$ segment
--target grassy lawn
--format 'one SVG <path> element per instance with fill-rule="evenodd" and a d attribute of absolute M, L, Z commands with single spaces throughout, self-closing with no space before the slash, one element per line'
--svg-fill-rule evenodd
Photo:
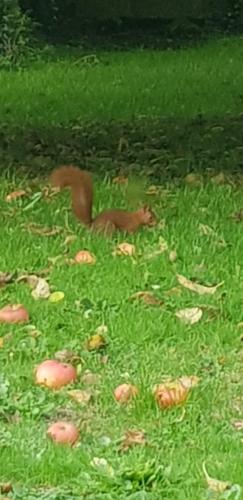
<path fill-rule="evenodd" d="M 228 217 L 242 206 L 242 191 L 228 184 L 217 186 L 210 184 L 197 188 L 169 185 L 166 190 L 150 199 L 159 219 L 165 219 L 165 227 L 144 231 L 126 240 L 137 245 L 136 258 L 112 256 L 113 249 L 122 237 L 108 241 L 92 236 L 78 225 L 71 214 L 69 198 L 67 192 L 47 200 L 43 197 L 30 208 L 30 198 L 8 204 L 3 200 L 12 189 L 28 186 L 28 182 L 16 176 L 15 180 L 1 177 L 1 238 L 0 271 L 23 271 L 34 274 L 50 266 L 48 277 L 53 290 L 64 291 L 64 301 L 54 304 L 46 300 L 34 300 L 27 284 L 13 283 L 1 289 L 1 307 L 8 303 L 23 303 L 30 312 L 30 322 L 41 334 L 34 337 L 26 326 L 0 326 L 0 337 L 6 337 L 0 352 L 1 375 L 0 382 L 0 414 L 1 482 L 11 481 L 16 489 L 10 498 L 89 499 L 204 499 L 207 490 L 202 468 L 204 460 L 210 476 L 242 485 L 242 440 L 231 421 L 242 419 L 242 354 L 238 324 L 242 319 L 242 255 L 243 241 L 242 226 Z M 33 375 L 34 365 L 63 349 L 70 349 L 82 357 L 81 372 L 74 388 L 87 389 L 82 379 L 85 369 L 100 375 L 100 380 L 89 388 L 94 398 L 84 407 L 70 399 L 65 388 L 57 393 L 35 386 Z M 178 377 L 184 375 L 197 375 L 202 380 L 193 390 L 184 411 L 181 407 L 164 411 L 158 409 L 151 394 L 152 386 L 167 377 Z M 47 425 L 58 417 L 76 420 L 81 426 L 80 445 L 72 449 L 55 446 L 46 437 Z M 97 182 L 96 209 L 112 206 L 125 206 L 125 194 L 122 187 Z M 177 284 L 177 272 L 204 284 L 224 282 L 214 295 L 199 295 L 180 287 L 178 294 L 167 294 Z M 109 358 L 104 365 L 100 353 L 89 353 L 83 345 L 101 323 L 107 325 L 107 346 L 104 353 Z M 140 392 L 136 401 L 121 408 L 114 400 L 113 391 L 116 386 L 127 381 L 137 384 Z M 148 445 L 135 447 L 127 452 L 118 453 L 119 440 L 127 429 L 144 429 Z M 80 249 L 86 248 L 96 255 L 97 261 L 94 266 L 67 265 L 55 257 L 64 255 L 67 247 L 71 258 Z M 174 316 L 178 309 L 203 305 L 203 318 L 194 326 L 185 325 Z M 139 290 L 151 291 L 165 302 L 161 308 L 128 301 L 130 295 Z M 30 222 L 63 228 L 55 237 L 29 233 L 23 225 Z M 177 261 L 170 263 L 167 252 L 147 257 L 158 248 L 160 236 L 165 239 L 170 250 L 177 250 Z M 43 119 L 69 119 L 68 108 L 58 108 L 58 118 L 51 108 L 52 118 L 41 114 Z M 104 471 L 90 463 L 96 457 L 105 459 L 112 468 Z M 60 75 L 65 73 L 61 65 L 57 65 L 59 86 L 68 93 L 68 75 L 62 81 Z M 165 70 L 166 77 L 180 59 L 180 55 L 167 54 L 170 69 Z M 54 65 L 42 77 L 53 83 Z M 207 83 L 213 87 L 216 77 L 216 67 L 212 64 L 212 80 L 208 78 Z M 64 241 L 69 234 L 77 235 L 76 240 L 66 247 Z M 32 90 L 27 74 L 23 78 L 23 85 Z M 38 120 L 37 106 L 42 106 L 37 102 L 31 118 Z M 93 86 L 101 90 L 103 83 L 93 80 Z M 16 81 L 14 75 L 11 84 L 13 100 Z M 17 114 L 26 101 L 19 99 Z M 175 109 L 173 99 L 165 111 Z M 221 112 L 223 103 L 222 96 L 217 96 Z M 205 69 L 209 63 L 202 58 L 200 63 Z M 232 70 L 241 78 L 237 68 L 232 64 Z M 32 83 L 38 80 L 32 70 Z M 92 112 L 84 107 L 84 116 Z M 78 92 L 77 79 L 73 91 Z M 76 76 L 83 74 L 76 68 Z M 226 67 L 220 69 L 226 76 Z M 231 91 L 231 104 L 235 102 Z"/>
<path fill-rule="evenodd" d="M 1 112 L 0 123 L 22 126 L 42 126 L 67 125 L 71 122 L 80 122 L 94 120 L 106 121 L 112 119 L 130 120 L 138 117 L 191 118 L 201 113 L 207 117 L 230 115 L 238 115 L 243 109 L 242 89 L 243 85 L 243 38 L 233 38 L 209 42 L 201 47 L 172 51 L 142 51 L 98 53 L 90 58 L 81 51 L 65 52 L 47 50 L 46 57 L 38 58 L 29 69 L 17 73 L 0 72 L 0 106 Z"/>

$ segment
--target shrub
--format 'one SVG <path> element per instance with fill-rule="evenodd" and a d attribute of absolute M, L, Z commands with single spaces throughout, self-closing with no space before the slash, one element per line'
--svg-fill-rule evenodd
<path fill-rule="evenodd" d="M 32 23 L 30 18 L 27 13 L 23 13 L 20 8 L 17 0 L 1 0 L 0 13 L 0 68 L 6 68 L 8 69 L 21 67 L 31 55 L 33 53 L 32 44 L 33 40 Z"/>

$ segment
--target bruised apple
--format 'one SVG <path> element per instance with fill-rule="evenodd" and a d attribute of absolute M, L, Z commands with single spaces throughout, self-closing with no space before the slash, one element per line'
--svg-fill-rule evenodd
<path fill-rule="evenodd" d="M 55 442 L 61 444 L 67 444 L 72 446 L 76 443 L 79 437 L 79 431 L 78 429 L 73 423 L 69 422 L 61 421 L 57 421 L 59 422 L 52 423 L 49 427 L 47 431 L 47 436 Z"/>
<path fill-rule="evenodd" d="M 16 323 L 25 322 L 29 320 L 29 314 L 25 307 L 21 304 L 9 304 L 0 309 L 0 322 L 11 323 Z"/>
<path fill-rule="evenodd" d="M 183 404 L 187 400 L 190 390 L 197 385 L 200 379 L 196 376 L 183 376 L 178 379 L 174 380 L 168 380 L 168 381 L 158 385 L 155 387 L 153 392 L 156 400 L 160 408 L 164 409 Z"/>
<path fill-rule="evenodd" d="M 133 398 L 138 394 L 138 390 L 137 387 L 131 384 L 130 384 L 125 383 L 120 385 L 115 389 L 114 394 L 115 399 L 120 403 L 126 403 Z"/>
<path fill-rule="evenodd" d="M 75 368 L 70 364 L 60 362 L 57 360 L 47 360 L 38 365 L 35 371 L 36 384 L 43 385 L 51 389 L 59 389 L 62 387 L 75 381 L 77 377 L 77 372 Z"/>

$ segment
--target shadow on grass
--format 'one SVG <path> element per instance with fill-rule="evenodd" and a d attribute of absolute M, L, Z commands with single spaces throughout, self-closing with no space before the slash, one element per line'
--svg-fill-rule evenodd
<path fill-rule="evenodd" d="M 243 121 L 243 116 L 211 120 L 205 120 L 200 117 L 191 121 L 170 121 L 141 119 L 127 122 L 91 123 L 82 124 L 74 123 L 68 127 L 43 128 L 27 129 L 2 127 L 0 131 L 0 169 L 22 169 L 25 174 L 31 175 L 46 175 L 54 166 L 64 163 L 74 163 L 102 175 L 110 172 L 125 173 L 129 171 L 135 174 L 142 173 L 157 179 L 168 179 L 184 175 L 190 171 L 208 171 L 223 170 L 233 172 L 243 170 L 243 143 L 242 139 Z"/>

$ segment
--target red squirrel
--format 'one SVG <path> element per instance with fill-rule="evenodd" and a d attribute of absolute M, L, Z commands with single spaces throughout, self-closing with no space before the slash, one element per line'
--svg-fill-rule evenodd
<path fill-rule="evenodd" d="M 53 171 L 50 178 L 51 184 L 57 188 L 62 189 L 70 186 L 72 199 L 72 208 L 74 213 L 81 223 L 89 227 L 94 231 L 103 233 L 106 235 L 111 235 L 117 230 L 129 233 L 137 231 L 140 226 L 153 226 L 157 223 L 155 216 L 148 206 L 146 205 L 136 211 L 130 212 L 118 209 L 110 209 L 102 212 L 93 219 L 92 216 L 93 192 L 93 185 L 92 178 L 89 172 L 82 170 L 74 166 L 61 166 Z"/>

